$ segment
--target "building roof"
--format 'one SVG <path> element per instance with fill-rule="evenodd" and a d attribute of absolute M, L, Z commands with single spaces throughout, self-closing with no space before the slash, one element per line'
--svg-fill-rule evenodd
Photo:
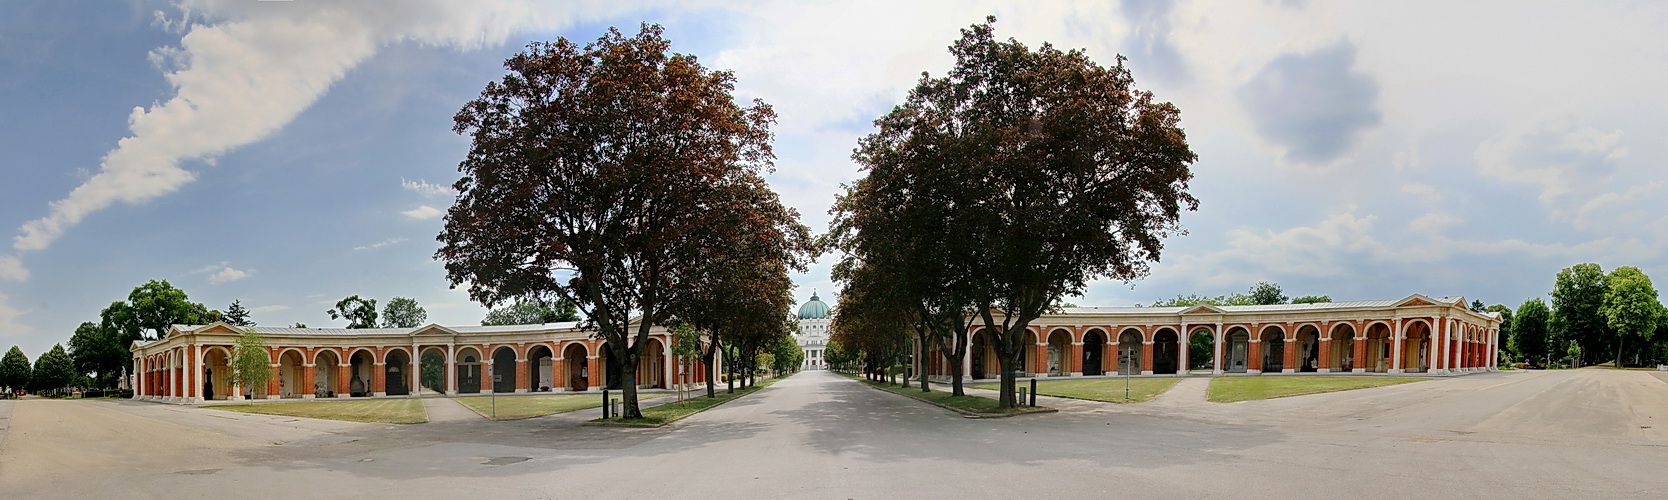
<path fill-rule="evenodd" d="M 449 327 L 433 324 L 410 328 L 384 328 L 362 329 L 334 328 L 308 328 L 257 326 L 239 328 L 264 335 L 318 335 L 322 336 L 375 335 L 407 335 L 433 328 L 440 328 L 453 332 L 465 334 L 523 332 L 543 330 L 562 330 L 578 328 L 581 322 L 562 322 L 556 323 L 521 325 L 470 326 L 455 326 Z M 171 329 L 183 332 L 195 331 L 211 325 L 177 325 Z"/>
<path fill-rule="evenodd" d="M 814 291 L 809 301 L 804 304 L 799 308 L 798 315 L 798 319 L 826 319 L 830 317 L 830 309 L 828 305 L 820 300 Z"/>

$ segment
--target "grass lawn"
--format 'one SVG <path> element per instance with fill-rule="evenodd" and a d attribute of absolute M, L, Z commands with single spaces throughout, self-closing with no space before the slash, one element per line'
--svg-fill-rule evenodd
<path fill-rule="evenodd" d="M 454 398 L 457 402 L 487 418 L 494 418 L 494 399 L 496 399 L 496 420 L 509 420 L 529 418 L 584 409 L 601 407 L 602 401 L 600 394 L 562 394 L 560 395 L 523 395 L 494 397 L 490 396 L 468 397 Z M 610 391 L 610 398 L 620 397 L 618 391 Z M 640 401 L 647 401 L 643 396 L 659 396 L 639 394 Z"/>
<path fill-rule="evenodd" d="M 1149 401 L 1176 384 L 1181 378 L 1167 377 L 1163 378 L 1128 378 L 1129 398 L 1125 400 L 1126 379 L 1118 378 L 1045 381 L 1038 381 L 1037 393 L 1042 395 L 1120 403 Z M 972 387 L 984 389 L 999 390 L 999 384 L 980 384 Z M 1027 381 L 1019 381 L 1019 387 L 1030 388 Z"/>
<path fill-rule="evenodd" d="M 419 399 L 379 399 L 377 400 L 345 401 L 322 401 L 233 405 L 218 405 L 211 408 L 251 413 L 374 423 L 422 423 L 427 421 L 427 416 Z"/>
<path fill-rule="evenodd" d="M 1234 402 L 1377 387 L 1422 381 L 1426 378 L 1412 378 L 1325 376 L 1308 377 L 1219 377 L 1212 380 L 1209 386 L 1207 400 L 1214 402 Z"/>
<path fill-rule="evenodd" d="M 913 384 L 907 388 L 901 385 L 884 382 L 871 381 L 859 375 L 841 373 L 846 376 L 880 389 L 917 399 L 976 413 L 1014 413 L 1014 410 L 998 410 L 999 401 L 990 398 L 969 395 L 959 396 L 954 396 L 950 393 L 948 384 L 936 384 L 932 392 L 921 392 L 919 385 Z"/>
<path fill-rule="evenodd" d="M 671 422 L 706 410 L 728 401 L 741 397 L 771 385 L 780 378 L 759 380 L 754 386 L 743 389 L 739 388 L 733 393 L 726 393 L 721 384 L 714 398 L 706 398 L 704 388 L 697 390 L 695 398 L 681 402 L 672 402 L 649 408 L 642 408 L 643 419 L 625 419 L 617 417 L 605 419 L 595 419 L 591 422 L 642 424 L 658 425 Z"/>

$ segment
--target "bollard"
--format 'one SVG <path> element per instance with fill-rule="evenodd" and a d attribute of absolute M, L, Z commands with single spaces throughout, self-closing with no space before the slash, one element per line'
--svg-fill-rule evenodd
<path fill-rule="evenodd" d="M 1026 401 L 1026 395 L 1027 393 L 1025 387 L 1020 387 L 1017 389 L 1018 397 L 1015 405 L 1024 405 Z"/>
<path fill-rule="evenodd" d="M 1030 395 L 1029 406 L 1036 407 L 1037 380 L 1034 378 L 1030 380 Z"/>
<path fill-rule="evenodd" d="M 609 391 L 605 387 L 602 391 L 602 397 L 603 407 L 602 411 L 603 415 L 602 418 L 606 419 L 610 417 L 610 413 L 611 407 L 609 403 Z"/>

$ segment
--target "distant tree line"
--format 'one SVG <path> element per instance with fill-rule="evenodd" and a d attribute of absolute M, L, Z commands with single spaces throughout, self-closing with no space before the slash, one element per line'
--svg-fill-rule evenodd
<path fill-rule="evenodd" d="M 1552 365 L 1583 366 L 1609 362 L 1615 366 L 1647 366 L 1668 362 L 1668 316 L 1649 277 L 1636 267 L 1622 266 L 1606 274 L 1598 264 L 1583 263 L 1558 271 L 1548 302 L 1537 297 L 1526 301 L 1513 311 L 1502 306 L 1490 306 L 1482 309 L 1502 313 L 1506 320 L 1501 329 L 1505 341 L 1500 344 L 1504 353 L 1536 366 Z"/>

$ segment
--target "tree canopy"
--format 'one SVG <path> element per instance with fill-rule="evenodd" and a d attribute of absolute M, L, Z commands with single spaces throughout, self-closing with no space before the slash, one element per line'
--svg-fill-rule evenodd
<path fill-rule="evenodd" d="M 242 306 L 239 300 L 234 300 L 228 307 L 224 313 L 222 319 L 227 323 L 235 326 L 244 327 L 256 326 L 256 323 L 250 319 L 250 311 Z"/>
<path fill-rule="evenodd" d="M 1663 313 L 1663 307 L 1659 300 L 1657 291 L 1648 277 L 1636 267 L 1622 266 L 1611 272 L 1604 280 L 1607 286 L 1603 299 L 1601 310 L 1608 326 L 1616 332 L 1614 366 L 1621 367 L 1623 347 L 1629 340 L 1640 342 L 1651 338 Z"/>
<path fill-rule="evenodd" d="M 1550 311 L 1544 301 L 1539 298 L 1534 298 L 1524 302 L 1516 311 L 1511 339 L 1512 348 L 1527 360 L 1542 360 L 1548 354 Z"/>
<path fill-rule="evenodd" d="M 580 321 L 582 319 L 574 305 L 566 300 L 558 299 L 548 304 L 534 297 L 520 297 L 510 304 L 489 310 L 481 322 L 482 326 L 509 325 L 524 325 Z"/>
<path fill-rule="evenodd" d="M 120 332 L 104 327 L 97 323 L 82 322 L 68 341 L 72 365 L 77 373 L 96 373 L 95 382 L 99 387 L 110 387 L 115 380 L 113 376 L 118 373 L 131 362 L 130 344 L 124 343 Z"/>
<path fill-rule="evenodd" d="M 672 53 L 660 26 L 644 24 L 637 35 L 629 38 L 614 28 L 584 48 L 562 37 L 554 42 L 536 42 L 504 62 L 509 73 L 486 88 L 454 116 L 454 132 L 471 136 L 470 152 L 458 167 L 464 176 L 454 185 L 459 197 L 447 213 L 436 258 L 444 262 L 452 286 L 467 284 L 471 298 L 490 307 L 515 298 L 565 299 L 581 310 L 607 344 L 625 377 L 623 418 L 640 418 L 633 376 L 652 324 L 664 324 L 694 287 L 689 277 L 711 253 L 734 241 L 731 235 L 752 227 L 796 225 L 798 220 L 765 220 L 749 207 L 777 201 L 761 174 L 772 167 L 772 107 L 757 99 L 744 108 L 735 101 L 733 74 L 702 67 L 692 55 Z M 630 332 L 634 316 L 641 319 Z"/>
<path fill-rule="evenodd" d="M 388 301 L 382 313 L 382 328 L 414 328 L 423 324 L 427 319 L 426 311 L 421 307 L 415 299 L 396 296 Z"/>
<path fill-rule="evenodd" d="M 29 360 L 19 347 L 13 345 L 0 360 L 0 386 L 12 391 L 26 389 L 29 385 L 32 375 L 32 367 Z"/>
<path fill-rule="evenodd" d="M 356 295 L 352 295 L 337 302 L 334 307 L 326 311 L 332 319 L 345 319 L 349 321 L 348 329 L 364 329 L 377 327 L 378 314 L 375 299 L 366 299 Z"/>
<path fill-rule="evenodd" d="M 1573 342 L 1580 347 L 1580 352 L 1589 355 L 1604 352 L 1605 341 L 1610 335 L 1609 324 L 1602 312 L 1607 288 L 1605 274 L 1597 263 L 1583 263 L 1563 269 L 1557 273 L 1555 284 L 1551 292 L 1552 306 L 1556 311 L 1555 332 L 1561 340 Z"/>
<path fill-rule="evenodd" d="M 38 391 L 58 389 L 68 387 L 77 379 L 77 373 L 73 365 L 73 361 L 60 344 L 55 344 L 52 349 L 38 357 L 31 371 L 30 387 L 34 390 Z"/>
<path fill-rule="evenodd" d="M 232 371 L 229 378 L 231 385 L 245 388 L 245 394 L 252 394 L 249 389 L 262 386 L 270 381 L 274 374 L 270 367 L 270 358 L 267 344 L 263 336 L 251 329 L 246 328 L 238 338 L 231 362 Z"/>
<path fill-rule="evenodd" d="M 1268 305 L 1285 304 L 1288 300 L 1281 287 L 1276 283 L 1265 281 L 1261 281 L 1251 287 L 1247 295 L 1253 304 L 1258 305 Z"/>
<path fill-rule="evenodd" d="M 1015 40 L 999 41 L 994 36 L 995 17 L 966 28 L 950 49 L 957 62 L 943 77 L 924 74 L 903 103 L 875 122 L 878 130 L 861 140 L 854 157 L 867 175 L 848 190 L 874 189 L 873 200 L 847 210 L 888 210 L 916 203 L 941 210 L 941 225 L 968 237 L 949 242 L 943 252 L 958 270 L 983 280 L 982 286 L 968 287 L 963 298 L 991 335 L 1003 371 L 1001 406 L 1013 407 L 1014 368 L 1019 363 L 1026 326 L 1067 296 L 1080 296 L 1090 280 L 1105 277 L 1127 281 L 1143 277 L 1160 256 L 1163 238 L 1180 232 L 1180 212 L 1197 208 L 1197 200 L 1186 191 L 1195 158 L 1179 125 L 1180 112 L 1174 105 L 1156 101 L 1150 92 L 1139 90 L 1120 56 L 1114 66 L 1102 66 L 1081 50 L 1061 51 L 1046 43 L 1034 50 Z M 909 259 L 910 253 L 899 247 L 865 258 L 865 262 L 879 259 Z"/>

